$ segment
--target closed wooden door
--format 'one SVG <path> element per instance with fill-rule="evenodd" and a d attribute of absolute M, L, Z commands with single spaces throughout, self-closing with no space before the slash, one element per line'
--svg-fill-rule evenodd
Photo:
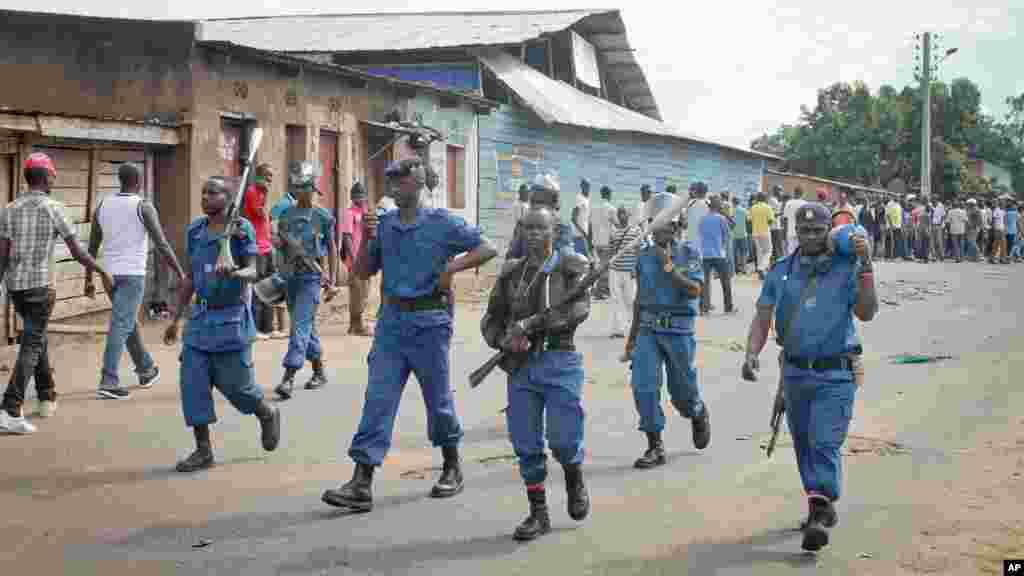
<path fill-rule="evenodd" d="M 322 195 L 320 199 L 321 205 L 337 216 L 336 208 L 338 204 L 337 199 L 338 195 L 337 184 L 338 134 L 333 132 L 321 131 L 319 141 L 319 161 L 322 172 L 319 184 Z"/>

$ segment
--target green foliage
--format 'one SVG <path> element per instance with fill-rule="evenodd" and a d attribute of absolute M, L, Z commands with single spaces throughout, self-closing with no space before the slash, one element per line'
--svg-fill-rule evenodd
<path fill-rule="evenodd" d="M 874 95 L 863 81 L 850 84 L 837 83 L 819 90 L 814 108 L 802 107 L 799 121 L 794 125 L 786 124 L 752 142 L 752 148 L 785 157 L 788 169 L 820 177 L 857 182 L 866 185 L 883 186 L 896 177 L 909 182 L 920 182 L 921 137 L 923 98 L 919 87 L 907 86 L 899 91 L 888 85 L 881 86 Z M 1024 94 L 1007 100 L 1010 111 L 1004 119 L 998 120 L 981 113 L 981 90 L 968 78 L 958 78 L 948 85 L 937 82 L 931 86 L 932 161 L 931 172 L 934 193 L 943 196 L 992 193 L 992 185 L 969 171 L 970 160 L 979 159 L 1005 167 L 1013 174 L 1013 189 L 1024 193 Z"/>

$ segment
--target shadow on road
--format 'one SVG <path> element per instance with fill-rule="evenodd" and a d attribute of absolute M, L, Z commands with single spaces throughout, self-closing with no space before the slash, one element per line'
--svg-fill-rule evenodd
<path fill-rule="evenodd" d="M 137 484 L 152 480 L 179 478 L 185 479 L 192 478 L 196 474 L 183 474 L 175 471 L 173 464 L 165 467 L 153 468 L 129 469 L 120 468 L 91 471 L 52 471 L 40 476 L 9 476 L 0 478 L 0 493 L 8 493 L 26 495 L 36 499 L 49 500 L 56 500 L 75 492 L 103 486 L 125 486 Z M 257 462 L 264 462 L 266 458 L 250 457 L 241 457 L 216 463 L 215 469 Z"/>

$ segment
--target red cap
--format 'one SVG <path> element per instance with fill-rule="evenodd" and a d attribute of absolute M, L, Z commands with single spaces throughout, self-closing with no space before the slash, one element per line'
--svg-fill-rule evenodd
<path fill-rule="evenodd" d="M 26 170 L 34 168 L 45 168 L 48 172 L 51 179 L 56 178 L 56 171 L 53 162 L 49 156 L 41 152 L 37 152 L 30 155 L 24 162 L 24 169 Z"/>

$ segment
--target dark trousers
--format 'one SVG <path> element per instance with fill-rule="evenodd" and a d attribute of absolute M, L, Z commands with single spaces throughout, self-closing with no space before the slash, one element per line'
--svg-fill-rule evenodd
<path fill-rule="evenodd" d="M 265 334 L 272 332 L 274 327 L 273 306 L 265 304 L 258 298 L 252 298 L 253 313 L 256 329 L 260 332 Z M 275 269 L 273 261 L 272 253 L 257 255 L 254 260 L 258 273 L 258 278 L 261 280 L 270 276 L 274 273 Z"/>
<path fill-rule="evenodd" d="M 55 385 L 48 355 L 47 331 L 49 319 L 54 304 L 56 293 L 47 287 L 40 287 L 19 291 L 11 291 L 10 296 L 16 312 L 22 317 L 24 325 L 19 350 L 14 369 L 3 399 L 3 408 L 12 416 L 17 417 L 21 415 L 21 408 L 29 379 L 34 376 L 38 400 L 56 401 Z"/>
<path fill-rule="evenodd" d="M 731 280 L 731 271 L 728 261 L 724 258 L 705 258 L 703 261 L 703 269 L 705 282 L 701 294 L 701 310 L 705 312 L 710 311 L 712 292 L 712 271 L 717 271 L 723 292 L 725 311 L 729 312 L 733 310 L 733 304 Z"/>
<path fill-rule="evenodd" d="M 771 230 L 772 248 L 772 261 L 778 260 L 784 256 L 784 242 L 785 238 L 783 229 L 775 230 Z"/>

